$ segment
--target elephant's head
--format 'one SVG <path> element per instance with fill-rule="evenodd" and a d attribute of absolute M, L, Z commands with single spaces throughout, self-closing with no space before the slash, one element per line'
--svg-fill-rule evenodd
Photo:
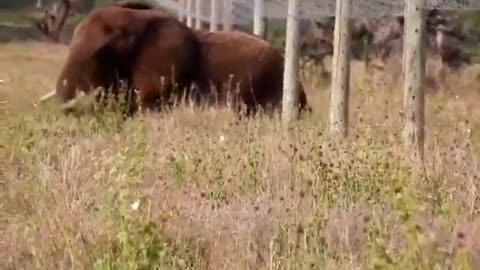
<path fill-rule="evenodd" d="M 143 12 L 139 10 L 124 8 L 116 5 L 94 10 L 75 28 L 69 48 L 69 54 L 56 82 L 56 89 L 42 98 L 42 102 L 55 97 L 64 105 L 75 101 L 76 91 L 82 91 L 90 95 L 99 91 L 90 91 L 98 87 L 107 88 L 117 87 L 118 79 L 129 79 L 129 67 L 152 17 L 162 15 Z"/>

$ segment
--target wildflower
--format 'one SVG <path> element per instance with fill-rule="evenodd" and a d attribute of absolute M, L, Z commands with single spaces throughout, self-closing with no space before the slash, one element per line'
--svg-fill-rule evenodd
<path fill-rule="evenodd" d="M 226 139 L 225 138 L 222 134 L 219 138 L 220 142 L 222 142 Z"/>
<path fill-rule="evenodd" d="M 139 208 L 140 202 L 140 200 L 136 200 L 135 202 L 131 204 L 131 208 L 134 212 L 135 211 Z"/>

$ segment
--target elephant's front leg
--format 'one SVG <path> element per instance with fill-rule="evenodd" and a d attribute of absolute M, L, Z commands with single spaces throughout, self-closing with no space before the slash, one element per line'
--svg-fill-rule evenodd
<path fill-rule="evenodd" d="M 149 110 L 156 111 L 160 109 L 164 104 L 164 99 L 168 98 L 167 91 L 168 93 L 168 81 L 158 78 L 158 74 L 144 70 L 140 70 L 133 73 L 133 86 L 138 95 L 139 106 L 140 106 L 142 111 Z"/>

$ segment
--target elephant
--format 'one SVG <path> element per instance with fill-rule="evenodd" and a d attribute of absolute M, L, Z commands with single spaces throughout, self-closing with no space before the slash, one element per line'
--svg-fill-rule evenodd
<path fill-rule="evenodd" d="M 111 90 L 115 95 L 119 90 L 119 80 L 126 80 L 131 87 L 138 90 L 141 107 L 154 109 L 162 98 L 167 98 L 176 89 L 185 90 L 188 96 L 188 88 L 194 81 L 200 81 L 201 47 L 197 37 L 193 31 L 173 17 L 149 9 L 142 10 L 112 5 L 94 10 L 75 28 L 66 61 L 57 79 L 55 94 L 46 95 L 43 100 L 56 96 L 63 105 L 75 98 L 76 90 L 81 90 L 88 94 L 94 89 L 100 87 Z"/>
<path fill-rule="evenodd" d="M 238 110 L 241 105 L 246 105 L 248 114 L 254 113 L 259 106 L 265 109 L 278 107 L 281 103 L 283 90 L 283 56 L 264 40 L 257 36 L 237 31 L 230 32 L 226 31 L 208 32 L 191 29 L 171 15 L 144 4 L 132 2 L 120 1 L 111 6 L 95 10 L 76 27 L 70 48 L 70 53 L 58 80 L 56 93 L 64 102 L 72 99 L 75 93 L 75 86 L 86 90 L 89 85 L 106 87 L 111 87 L 115 91 L 118 87 L 117 79 L 124 79 L 134 88 L 138 90 L 141 106 L 147 108 L 156 108 L 161 100 L 169 98 L 174 86 L 171 80 L 161 86 L 157 79 L 161 77 L 168 78 L 169 68 L 173 66 L 175 70 L 174 79 L 182 91 L 176 93 L 191 96 L 197 101 L 203 100 L 210 104 L 214 101 L 225 103 L 227 96 L 233 97 L 234 107 Z M 307 100 L 302 84 L 298 82 L 299 89 L 298 108 L 311 110 L 307 105 Z M 234 89 L 238 87 L 238 92 L 231 92 L 228 86 L 224 87 L 227 82 Z M 196 92 L 190 92 L 188 88 L 193 84 L 197 85 Z M 65 78 L 71 82 L 67 85 L 61 84 Z M 131 111 L 135 110 L 133 104 Z"/>

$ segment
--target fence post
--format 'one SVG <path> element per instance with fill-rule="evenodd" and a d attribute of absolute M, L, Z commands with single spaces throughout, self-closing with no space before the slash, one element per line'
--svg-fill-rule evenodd
<path fill-rule="evenodd" d="M 218 30 L 218 14 L 219 0 L 211 0 L 211 5 L 210 24 L 210 31 L 213 32 Z"/>
<path fill-rule="evenodd" d="M 286 35 L 285 64 L 283 78 L 283 88 L 282 111 L 282 121 L 287 124 L 298 118 L 298 107 L 296 106 L 298 99 L 298 84 L 297 80 L 299 65 L 298 61 L 299 47 L 299 24 L 298 20 L 299 8 L 299 0 L 289 0 L 288 5 Z"/>
<path fill-rule="evenodd" d="M 202 18 L 201 20 L 202 12 L 202 0 L 194 0 L 196 1 L 195 10 L 195 18 L 196 16 L 195 23 L 195 29 L 197 30 L 201 30 L 202 26 Z"/>
<path fill-rule="evenodd" d="M 178 17 L 181 22 L 184 22 L 185 20 L 185 0 L 179 0 L 178 5 Z"/>
<path fill-rule="evenodd" d="M 346 137 L 348 134 L 349 108 L 350 80 L 351 28 L 351 24 L 350 20 L 352 9 L 352 0 L 337 0 L 336 3 L 335 26 L 334 35 L 334 46 L 332 62 L 332 76 L 331 91 L 330 114 L 330 135 L 337 136 Z"/>
<path fill-rule="evenodd" d="M 231 31 L 232 29 L 232 17 L 233 5 L 232 1 L 234 0 L 223 0 L 223 30 L 226 31 Z"/>
<path fill-rule="evenodd" d="M 260 36 L 260 37 L 265 38 L 265 19 L 264 21 L 265 13 L 265 0 L 255 0 L 254 5 L 254 34 Z"/>
<path fill-rule="evenodd" d="M 192 27 L 193 25 L 192 6 L 192 1 L 194 0 L 186 0 L 186 9 L 187 25 L 188 27 Z"/>
<path fill-rule="evenodd" d="M 404 98 L 403 102 L 404 110 L 404 125 L 402 134 L 405 143 L 413 152 L 414 157 L 423 160 L 424 148 L 424 126 L 425 118 L 424 105 L 425 101 L 423 84 L 425 73 L 425 53 L 424 49 L 426 40 L 425 25 L 425 11 L 421 5 L 422 0 L 410 0 L 406 2 L 405 19 L 404 51 L 403 64 L 403 84 Z"/>

